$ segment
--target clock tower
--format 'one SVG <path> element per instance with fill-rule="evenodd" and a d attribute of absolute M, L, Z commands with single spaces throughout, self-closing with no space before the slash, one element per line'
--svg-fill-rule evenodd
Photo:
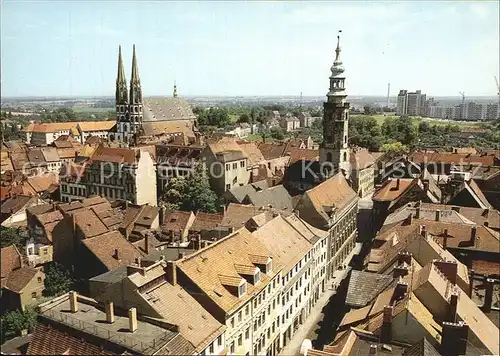
<path fill-rule="evenodd" d="M 342 171 L 348 176 L 350 172 L 349 150 L 348 143 L 348 134 L 349 104 L 346 100 L 347 96 L 345 89 L 345 83 L 344 68 L 340 56 L 340 36 L 337 36 L 337 44 L 335 60 L 331 68 L 331 75 L 329 78 L 330 86 L 327 95 L 327 100 L 324 104 L 323 127 L 323 141 L 320 145 L 320 162 L 324 168 L 333 167 L 333 174 Z"/>

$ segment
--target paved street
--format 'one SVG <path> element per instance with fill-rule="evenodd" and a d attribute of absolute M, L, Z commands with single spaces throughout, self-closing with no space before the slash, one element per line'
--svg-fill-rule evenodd
<path fill-rule="evenodd" d="M 328 289 L 321 296 L 305 322 L 293 336 L 292 339 L 279 355 L 299 355 L 300 348 L 304 339 L 311 339 L 314 348 L 321 348 L 333 340 L 335 330 L 347 310 L 345 309 L 344 304 L 347 288 L 347 284 L 345 279 L 350 270 L 336 271 L 334 277 L 330 280 Z M 332 288 L 332 285 L 338 285 L 337 291 Z M 352 255 L 360 249 L 355 249 Z"/>
<path fill-rule="evenodd" d="M 345 278 L 350 270 L 336 271 L 336 275 L 329 283 L 329 287 L 320 298 L 303 325 L 299 329 L 287 346 L 282 351 L 279 355 L 298 355 L 303 341 L 307 338 L 311 340 L 314 348 L 321 350 L 323 346 L 332 342 L 335 335 L 335 331 L 337 327 L 348 309 L 345 305 L 345 297 L 347 292 L 348 282 Z M 373 207 L 372 194 L 369 195 L 359 200 L 358 207 L 358 217 L 357 221 L 358 229 L 358 241 L 348 260 L 353 256 L 359 253 L 363 256 L 369 246 L 374 234 L 372 227 L 372 211 Z M 337 286 L 336 291 L 331 287 Z"/>

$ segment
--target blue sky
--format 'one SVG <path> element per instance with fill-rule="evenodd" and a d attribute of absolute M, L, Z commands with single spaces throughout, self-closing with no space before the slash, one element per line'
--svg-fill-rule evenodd
<path fill-rule="evenodd" d="M 130 79 L 132 44 L 136 44 L 140 75 L 145 95 L 171 95 L 174 78 L 182 95 L 300 95 L 325 95 L 328 88 L 329 69 L 333 61 L 337 30 L 342 29 L 342 57 L 346 70 L 348 93 L 355 95 L 385 95 L 390 81 L 393 95 L 400 89 L 420 89 L 429 95 L 458 95 L 457 91 L 465 91 L 466 95 L 496 95 L 494 76 L 499 76 L 499 6 L 497 1 L 465 2 L 363 2 L 359 1 L 291 2 L 226 2 L 204 1 L 195 2 L 141 1 L 25 1 L 3 0 L 1 10 L 2 96 L 114 95 L 118 45 L 122 44 L 127 78 Z"/>

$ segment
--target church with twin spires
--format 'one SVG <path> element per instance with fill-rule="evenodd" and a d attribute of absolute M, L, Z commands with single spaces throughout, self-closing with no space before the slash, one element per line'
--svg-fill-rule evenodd
<path fill-rule="evenodd" d="M 173 97 L 158 97 L 144 98 L 140 79 L 135 45 L 133 46 L 131 80 L 128 88 L 125 74 L 121 46 L 119 46 L 115 99 L 116 117 L 115 131 L 109 135 L 113 140 L 128 145 L 134 145 L 140 138 L 152 141 L 161 137 L 183 135 L 187 139 L 194 139 L 196 135 L 195 121 L 196 117 L 187 101 L 177 96 L 177 89 L 174 84 Z"/>

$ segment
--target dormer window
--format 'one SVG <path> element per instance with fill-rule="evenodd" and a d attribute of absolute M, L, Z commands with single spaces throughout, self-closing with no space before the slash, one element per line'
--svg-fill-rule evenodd
<path fill-rule="evenodd" d="M 271 272 L 272 270 L 272 260 L 269 260 L 265 266 L 265 273 L 267 274 Z"/>
<path fill-rule="evenodd" d="M 258 283 L 260 280 L 261 275 L 260 274 L 260 270 L 257 269 L 255 272 L 253 280 L 253 283 L 254 285 Z"/>
<path fill-rule="evenodd" d="M 246 292 L 246 283 L 244 283 L 238 287 L 238 297 L 242 297 Z"/>

